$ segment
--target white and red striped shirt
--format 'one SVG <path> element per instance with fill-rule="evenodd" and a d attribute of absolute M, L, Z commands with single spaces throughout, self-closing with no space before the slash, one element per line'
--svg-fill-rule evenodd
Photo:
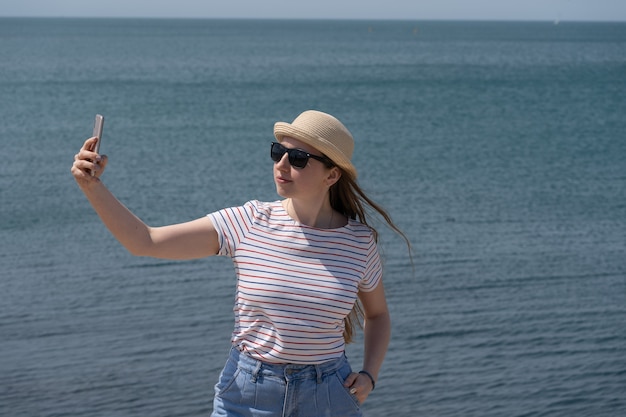
<path fill-rule="evenodd" d="M 339 357 L 343 354 L 345 345 L 343 336 L 344 326 L 343 319 L 350 313 L 359 291 L 372 291 L 382 279 L 381 262 L 373 234 L 369 227 L 353 220 L 343 227 L 336 229 L 320 229 L 302 225 L 291 218 L 278 201 L 270 203 L 251 201 L 242 206 L 224 209 L 208 215 L 216 228 L 220 243 L 219 255 L 230 256 L 233 260 L 238 280 L 234 310 L 235 326 L 232 337 L 233 345 L 258 360 L 275 363 L 315 364 Z"/>

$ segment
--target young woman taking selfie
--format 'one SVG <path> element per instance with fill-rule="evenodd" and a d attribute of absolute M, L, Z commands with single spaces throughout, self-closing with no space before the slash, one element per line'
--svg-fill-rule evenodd
<path fill-rule="evenodd" d="M 97 137 L 88 139 L 75 157 L 71 171 L 76 181 L 107 228 L 133 255 L 169 259 L 192 259 L 219 255 L 231 257 L 236 270 L 235 324 L 231 339 L 232 347 L 215 388 L 213 416 L 362 416 L 361 406 L 375 387 L 390 338 L 390 317 L 385 296 L 381 261 L 377 247 L 377 232 L 368 224 L 366 214 L 374 210 L 397 232 L 406 239 L 383 209 L 366 196 L 357 183 L 357 172 L 351 161 L 354 147 L 353 137 L 342 123 L 329 114 L 310 110 L 302 113 L 291 123 L 279 122 L 274 125 L 275 142 L 270 145 L 274 181 L 280 200 L 271 202 L 250 201 L 239 207 L 226 208 L 189 222 L 159 227 L 148 226 L 117 200 L 100 180 L 109 159 L 94 152 Z M 364 336 L 363 366 L 353 371 L 345 355 L 345 345 L 351 341 L 362 319 Z"/>

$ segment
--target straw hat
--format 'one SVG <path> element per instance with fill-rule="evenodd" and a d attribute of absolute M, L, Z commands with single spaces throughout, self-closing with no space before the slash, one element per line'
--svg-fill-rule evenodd
<path fill-rule="evenodd" d="M 353 178 L 356 179 L 357 175 L 356 167 L 351 163 L 351 159 L 354 147 L 354 141 L 352 135 L 344 125 L 334 117 L 328 114 L 314 110 L 309 110 L 300 114 L 292 123 L 280 122 L 275 123 L 274 128 L 274 135 L 280 143 L 284 137 L 294 138 L 301 141 L 315 148 L 329 158 L 337 165 Z"/>

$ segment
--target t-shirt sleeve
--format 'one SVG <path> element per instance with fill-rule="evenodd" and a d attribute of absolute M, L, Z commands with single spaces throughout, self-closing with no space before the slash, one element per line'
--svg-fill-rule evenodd
<path fill-rule="evenodd" d="M 359 290 L 365 292 L 369 292 L 375 289 L 382 279 L 382 264 L 378 248 L 373 235 L 371 234 L 367 254 L 367 258 L 363 278 L 359 284 Z"/>
<path fill-rule="evenodd" d="M 206 215 L 211 219 L 218 235 L 219 245 L 219 250 L 218 255 L 225 256 L 233 256 L 239 244 L 250 229 L 253 221 L 254 202 L 247 202 L 242 206 L 227 208 Z"/>

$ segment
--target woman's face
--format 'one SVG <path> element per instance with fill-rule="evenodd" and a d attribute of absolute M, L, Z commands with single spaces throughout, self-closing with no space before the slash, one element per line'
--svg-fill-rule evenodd
<path fill-rule="evenodd" d="M 303 168 L 296 168 L 290 165 L 287 153 L 285 153 L 279 162 L 274 163 L 273 171 L 277 192 L 281 197 L 288 198 L 293 198 L 305 200 L 312 200 L 324 198 L 330 186 L 337 180 L 332 178 L 339 172 L 338 168 L 327 168 L 322 162 L 309 157 L 307 165 Z M 285 148 L 292 149 L 300 149 L 313 155 L 322 156 L 320 152 L 311 146 L 293 138 L 288 137 L 284 137 L 281 143 Z"/>

